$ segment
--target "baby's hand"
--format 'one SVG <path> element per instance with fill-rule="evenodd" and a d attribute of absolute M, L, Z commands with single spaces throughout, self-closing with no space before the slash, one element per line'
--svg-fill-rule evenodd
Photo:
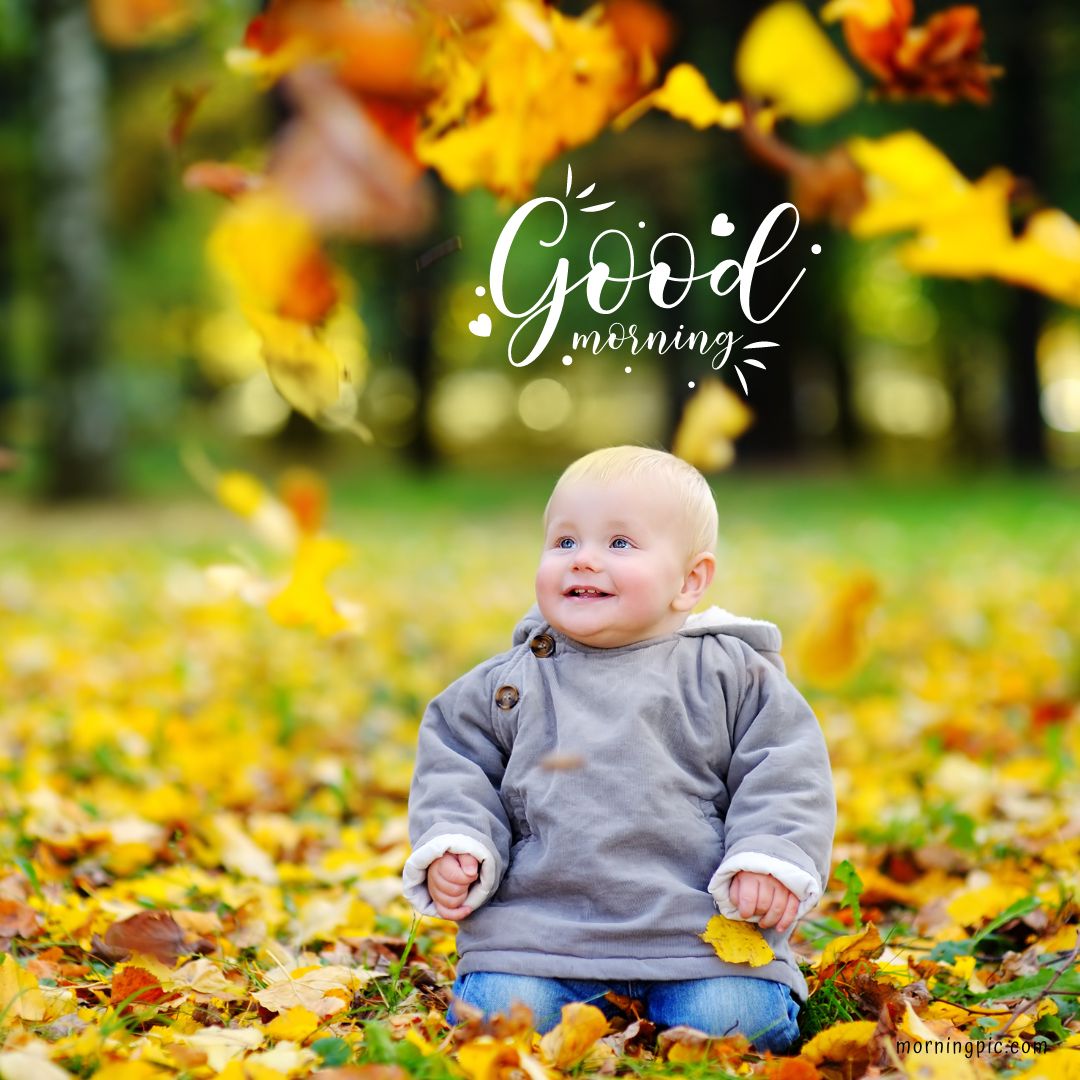
<path fill-rule="evenodd" d="M 479 864 L 473 855 L 446 853 L 429 865 L 427 873 L 427 886 L 439 916 L 446 919 L 455 920 L 463 919 L 471 913 L 472 908 L 462 905 L 472 883 L 477 879 Z"/>
<path fill-rule="evenodd" d="M 784 932 L 793 924 L 799 905 L 798 897 L 770 875 L 740 870 L 732 879 L 729 891 L 731 902 L 737 907 L 742 918 L 746 919 L 754 915 L 761 915 L 758 925 L 763 929 L 775 925 L 778 932 Z"/>

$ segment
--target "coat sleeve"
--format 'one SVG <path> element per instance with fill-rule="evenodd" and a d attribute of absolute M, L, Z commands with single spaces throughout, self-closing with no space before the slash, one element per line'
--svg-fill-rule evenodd
<path fill-rule="evenodd" d="M 725 856 L 707 887 L 721 913 L 732 919 L 743 919 L 728 896 L 732 877 L 742 869 L 772 875 L 800 899 L 796 918 L 802 918 L 819 900 L 828 881 L 836 818 L 836 799 L 826 744 L 818 721 L 808 703 L 783 673 L 740 641 L 734 667 L 742 669 L 741 679 L 733 679 L 726 687 L 732 752 L 726 778 L 729 802 L 725 823 Z M 760 922 L 756 914 L 745 921 Z"/>
<path fill-rule="evenodd" d="M 499 792 L 505 765 L 505 754 L 493 731 L 490 662 L 465 675 L 432 701 L 421 720 L 415 766 L 409 795 L 409 832 L 413 850 L 403 869 L 404 895 L 421 914 L 437 915 L 426 881 L 428 866 L 446 852 L 474 855 L 480 864 L 479 876 L 463 902 L 474 910 L 494 894 L 508 865 L 511 829 Z"/>

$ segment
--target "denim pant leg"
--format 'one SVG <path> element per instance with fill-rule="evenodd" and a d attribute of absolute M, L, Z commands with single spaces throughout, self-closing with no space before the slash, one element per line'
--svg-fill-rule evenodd
<path fill-rule="evenodd" d="M 487 1018 L 496 1013 L 508 1014 L 513 1000 L 521 1001 L 532 1010 L 535 1029 L 542 1035 L 560 1022 L 562 1006 L 574 1002 L 587 1002 L 596 1006 L 610 1018 L 620 1011 L 604 997 L 610 987 L 609 983 L 596 980 L 574 980 L 478 971 L 459 976 L 453 984 L 452 995 L 482 1010 Z M 452 1004 L 446 1018 L 451 1024 L 458 1023 Z"/>
<path fill-rule="evenodd" d="M 780 1052 L 788 1049 L 799 1036 L 797 1020 L 799 1006 L 787 986 L 776 981 L 745 976 L 724 976 L 684 981 L 655 981 L 648 984 L 646 1007 L 649 1018 L 660 1027 L 687 1025 L 714 1036 L 740 1033 L 750 1040 L 757 1050 Z"/>

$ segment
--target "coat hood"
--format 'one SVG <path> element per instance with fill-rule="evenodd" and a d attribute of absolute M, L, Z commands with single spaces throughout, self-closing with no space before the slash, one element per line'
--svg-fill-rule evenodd
<path fill-rule="evenodd" d="M 688 636 L 726 635 L 738 638 L 783 672 L 785 668 L 780 652 L 782 637 L 778 627 L 770 622 L 737 615 L 715 605 L 704 611 L 691 614 L 678 633 Z M 517 646 L 523 644 L 548 625 L 540 612 L 538 605 L 534 604 L 518 623 L 513 632 L 512 645 Z"/>

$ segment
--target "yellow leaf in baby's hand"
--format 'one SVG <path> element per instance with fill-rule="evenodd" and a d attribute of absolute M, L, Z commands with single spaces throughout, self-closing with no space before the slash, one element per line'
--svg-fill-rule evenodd
<path fill-rule="evenodd" d="M 774 953 L 755 925 L 745 922 L 729 919 L 722 915 L 715 915 L 709 920 L 705 932 L 699 936 L 707 943 L 712 945 L 719 958 L 729 963 L 747 963 L 753 967 L 764 965 L 774 958 Z"/>
<path fill-rule="evenodd" d="M 543 1037 L 540 1044 L 541 1058 L 545 1063 L 565 1071 L 573 1068 L 587 1056 L 594 1045 L 608 1031 L 608 1022 L 601 1010 L 590 1004 L 574 1003 L 563 1006 L 560 1023 Z"/>

